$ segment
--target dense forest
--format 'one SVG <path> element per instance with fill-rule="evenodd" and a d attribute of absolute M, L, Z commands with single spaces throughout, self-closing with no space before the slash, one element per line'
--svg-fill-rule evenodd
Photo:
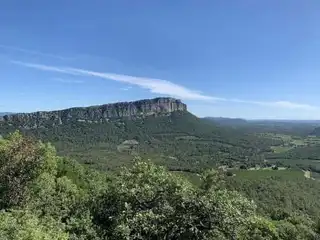
<path fill-rule="evenodd" d="M 124 167 L 116 174 L 111 175 L 91 169 L 68 158 L 57 156 L 54 147 L 48 143 L 44 143 L 27 138 L 16 132 L 0 141 L 0 181 L 1 185 L 0 198 L 0 234 L 2 239 L 104 239 L 263 239 L 319 239 L 318 219 L 294 210 L 294 206 L 284 209 L 278 201 L 266 202 L 274 211 L 262 215 L 255 202 L 230 188 L 227 174 L 216 170 L 207 170 L 201 174 L 197 185 L 191 183 L 185 178 L 173 173 L 162 167 L 138 158 L 134 160 L 131 167 Z M 265 197 L 269 187 L 259 184 L 260 191 L 254 192 L 261 198 Z M 294 195 L 298 183 L 292 182 L 291 187 L 285 191 Z M 257 184 L 241 185 L 246 189 Z M 316 187 L 310 182 L 310 188 Z"/>
<path fill-rule="evenodd" d="M 221 165 L 239 166 L 244 164 L 248 167 L 263 163 L 263 154 L 271 151 L 270 146 L 283 144 L 281 140 L 246 133 L 241 129 L 237 130 L 227 127 L 221 127 L 206 119 L 200 119 L 186 111 L 173 112 L 170 116 L 152 116 L 134 120 L 122 119 L 101 123 L 86 123 L 74 121 L 67 124 L 30 129 L 22 128 L 20 129 L 24 134 L 53 143 L 61 155 L 68 156 L 101 169 L 114 170 L 125 164 L 130 164 L 132 157 L 138 155 L 144 158 L 151 158 L 155 162 L 166 166 L 172 170 L 179 170 L 199 172 L 204 169 Z M 2 125 L 0 131 L 4 134 L 14 131 L 17 127 L 10 125 Z"/>

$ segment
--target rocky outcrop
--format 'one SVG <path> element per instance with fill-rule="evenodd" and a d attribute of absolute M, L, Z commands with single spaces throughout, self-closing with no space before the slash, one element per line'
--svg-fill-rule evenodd
<path fill-rule="evenodd" d="M 169 114 L 178 111 L 187 111 L 187 106 L 179 100 L 172 98 L 156 98 L 154 99 L 149 99 L 130 102 L 122 102 L 89 107 L 65 109 L 65 110 L 43 112 L 25 113 L 7 115 L 0 117 L 0 124 L 10 124 L 21 127 L 28 128 L 35 128 L 49 126 L 59 125 L 74 121 L 91 123 L 94 122 L 105 122 L 113 119 L 126 118 L 132 119 L 141 118 L 152 115 L 156 116 Z"/>

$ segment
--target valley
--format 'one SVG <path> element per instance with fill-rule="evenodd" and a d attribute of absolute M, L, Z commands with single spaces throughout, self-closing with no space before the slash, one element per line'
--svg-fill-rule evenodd
<path fill-rule="evenodd" d="M 38 1 L 0 1 L 0 74 L 1 90 L 0 113 L 0 240 L 320 240 L 320 120 L 319 73 L 320 1 Z"/>
<path fill-rule="evenodd" d="M 132 159 L 137 156 L 147 159 L 152 159 L 155 163 L 166 166 L 173 171 L 182 171 L 199 173 L 208 168 L 217 168 L 223 166 L 230 169 L 250 169 L 275 167 L 279 168 L 309 170 L 316 176 L 320 165 L 320 138 L 311 134 L 320 123 L 314 122 L 292 122 L 286 123 L 274 121 L 248 121 L 240 119 L 212 118 L 199 118 L 187 111 L 187 106 L 178 100 L 170 98 L 158 98 L 127 103 L 119 103 L 83 108 L 76 108 L 50 112 L 41 112 L 28 114 L 4 115 L 0 121 L 0 133 L 4 135 L 17 129 L 26 135 L 51 143 L 57 148 L 59 155 L 71 157 L 93 168 L 113 171 L 132 163 Z"/>
<path fill-rule="evenodd" d="M 302 214 L 316 220 L 320 214 L 320 204 L 318 200 L 320 196 L 320 137 L 313 134 L 319 123 L 298 123 L 294 122 L 286 123 L 274 121 L 248 121 L 220 118 L 218 120 L 210 118 L 199 118 L 188 111 L 187 106 L 178 100 L 170 98 L 157 98 L 127 103 L 119 103 L 83 108 L 66 109 L 61 111 L 32 113 L 4 116 L 0 119 L 0 134 L 5 137 L 9 134 L 18 130 L 24 135 L 32 139 L 51 143 L 57 150 L 58 155 L 78 162 L 87 169 L 91 169 L 102 174 L 106 174 L 110 177 L 119 175 L 124 167 L 130 168 L 135 166 L 137 159 L 165 167 L 174 175 L 186 180 L 197 188 L 201 188 L 203 184 L 203 174 L 211 168 L 222 178 L 223 187 L 231 191 L 237 191 L 257 204 L 257 212 L 265 217 L 273 219 L 282 219 L 280 215 Z"/>
<path fill-rule="evenodd" d="M 3 121 L 0 129 L 2 134 L 8 133 L 18 129 L 27 135 L 53 143 L 61 155 L 70 157 L 97 168 L 111 171 L 130 163 L 134 155 L 152 159 L 156 163 L 167 166 L 170 170 L 176 170 L 196 172 L 200 172 L 208 168 L 224 165 L 231 167 L 239 167 L 243 165 L 249 168 L 263 163 L 264 154 L 270 151 L 272 144 L 282 144 L 281 140 L 266 136 L 243 133 L 241 129 L 235 129 L 219 126 L 209 120 L 199 118 L 187 111 L 185 107 L 172 111 L 169 115 L 167 110 L 163 111 L 157 110 L 156 115 L 153 111 L 135 114 L 121 118 L 117 117 L 101 121 L 99 114 L 106 115 L 97 107 L 93 113 L 90 112 L 92 107 L 81 110 L 77 109 L 78 113 L 74 109 L 61 111 L 61 116 L 73 116 L 74 119 L 62 120 L 58 116 L 60 112 L 48 113 L 43 118 L 43 113 L 38 113 L 18 116 L 12 115 L 7 120 Z M 159 109 L 167 104 L 171 106 L 170 99 L 152 99 L 145 104 L 155 102 L 144 109 Z M 114 105 L 115 109 L 110 108 L 109 112 L 119 112 L 118 107 L 126 109 L 125 103 Z M 139 108 L 140 102 L 127 104 L 135 109 Z"/>

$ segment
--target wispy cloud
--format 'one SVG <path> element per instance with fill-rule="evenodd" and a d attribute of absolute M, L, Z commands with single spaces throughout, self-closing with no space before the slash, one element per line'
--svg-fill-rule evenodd
<path fill-rule="evenodd" d="M 126 87 L 120 88 L 120 90 L 125 91 L 127 91 L 131 89 L 132 87 L 133 86 L 130 86 Z"/>
<path fill-rule="evenodd" d="M 76 83 L 74 84 L 84 83 L 84 81 L 75 79 L 71 79 L 59 78 L 52 78 L 53 81 L 55 81 L 63 83 Z"/>
<path fill-rule="evenodd" d="M 289 109 L 295 109 L 314 110 L 319 109 L 319 107 L 306 104 L 296 103 L 288 101 L 252 101 L 237 99 L 228 99 L 227 101 L 238 103 L 243 103 L 259 105 L 263 106 L 276 107 L 284 108 Z"/>
<path fill-rule="evenodd" d="M 13 46 L 5 45 L 0 44 L 0 48 L 3 49 L 9 50 L 17 52 L 26 53 L 26 54 L 39 56 L 46 57 L 54 58 L 62 60 L 70 60 L 74 58 L 72 58 L 66 57 L 54 54 L 45 53 L 38 51 L 31 50 L 18 47 Z"/>
<path fill-rule="evenodd" d="M 296 103 L 288 101 L 253 101 L 249 100 L 233 99 L 217 97 L 206 95 L 198 91 L 189 89 L 185 87 L 171 82 L 166 80 L 125 75 L 119 74 L 99 72 L 82 69 L 66 67 L 61 67 L 38 64 L 16 61 L 11 61 L 12 63 L 20 65 L 27 67 L 45 71 L 57 72 L 75 76 L 88 76 L 111 80 L 138 86 L 142 88 L 147 89 L 151 92 L 154 93 L 176 97 L 187 100 L 198 100 L 212 102 L 220 101 L 223 102 L 229 102 L 238 103 L 251 104 L 270 107 L 275 107 L 289 109 L 312 110 L 319 110 L 319 107 L 306 104 Z"/>
<path fill-rule="evenodd" d="M 197 100 L 208 100 L 212 101 L 217 100 L 222 100 L 222 99 L 204 95 L 196 91 L 194 91 L 166 80 L 139 77 L 109 73 L 104 73 L 75 68 L 63 67 L 59 67 L 37 64 L 23 62 L 17 61 L 12 61 L 12 63 L 18 64 L 23 66 L 37 69 L 45 71 L 49 71 L 63 73 L 71 75 L 80 76 L 88 76 L 117 81 L 138 86 L 142 88 L 150 90 L 153 93 L 168 95 L 184 99 Z"/>
<path fill-rule="evenodd" d="M 310 110 L 314 110 L 318 109 L 318 107 L 306 104 L 295 103 L 287 101 L 276 101 L 274 102 L 257 102 L 257 104 L 261 105 L 272 106 L 281 107 L 291 109 L 301 109 Z"/>

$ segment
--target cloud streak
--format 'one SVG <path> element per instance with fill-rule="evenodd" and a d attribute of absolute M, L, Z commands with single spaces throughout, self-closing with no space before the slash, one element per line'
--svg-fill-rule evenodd
<path fill-rule="evenodd" d="M 233 102 L 236 103 L 255 104 L 256 105 L 272 107 L 277 107 L 289 109 L 298 109 L 311 110 L 315 110 L 319 109 L 319 107 L 306 104 L 296 103 L 295 103 L 288 101 L 252 101 L 236 99 L 228 99 L 227 101 Z"/>
<path fill-rule="evenodd" d="M 319 109 L 318 107 L 306 104 L 294 103 L 287 101 L 277 101 L 273 102 L 257 102 L 257 104 L 262 105 L 269 106 L 273 106 L 285 108 L 292 109 L 300 109 L 311 110 L 315 110 Z"/>
<path fill-rule="evenodd" d="M 13 46 L 4 45 L 0 44 L 0 48 L 3 49 L 10 50 L 18 52 L 27 53 L 25 54 L 40 56 L 44 57 L 48 57 L 63 60 L 69 60 L 74 58 L 70 58 L 57 55 L 53 54 L 45 53 L 37 51 L 21 48 Z"/>
<path fill-rule="evenodd" d="M 189 89 L 166 80 L 139 77 L 109 73 L 104 73 L 75 68 L 63 67 L 58 67 L 39 64 L 28 63 L 17 61 L 11 61 L 12 63 L 39 70 L 63 73 L 76 76 L 88 76 L 100 78 L 135 85 L 148 90 L 154 93 L 165 95 L 169 95 L 175 97 L 192 100 L 206 100 L 208 101 L 221 100 L 223 99 L 204 95 L 198 92 Z"/>
<path fill-rule="evenodd" d="M 131 89 L 133 87 L 129 86 L 127 87 L 120 88 L 120 90 L 125 91 L 127 91 Z"/>
<path fill-rule="evenodd" d="M 93 77 L 120 82 L 128 84 L 137 86 L 148 90 L 153 93 L 164 95 L 168 95 L 174 97 L 180 98 L 186 100 L 198 100 L 210 102 L 228 102 L 258 105 L 268 107 L 274 107 L 287 109 L 308 110 L 319 110 L 319 107 L 306 104 L 296 103 L 291 102 L 287 101 L 256 101 L 236 99 L 231 99 L 216 97 L 211 96 L 203 94 L 201 92 L 189 89 L 185 87 L 171 82 L 166 80 L 133 76 L 118 74 L 111 73 L 99 72 L 76 68 L 51 66 L 18 61 L 11 61 L 12 63 L 20 65 L 26 67 L 40 70 L 45 71 L 56 72 L 76 76 Z"/>
<path fill-rule="evenodd" d="M 78 84 L 83 83 L 85 82 L 81 80 L 70 79 L 60 78 L 52 78 L 53 81 L 64 83 L 74 83 Z"/>

